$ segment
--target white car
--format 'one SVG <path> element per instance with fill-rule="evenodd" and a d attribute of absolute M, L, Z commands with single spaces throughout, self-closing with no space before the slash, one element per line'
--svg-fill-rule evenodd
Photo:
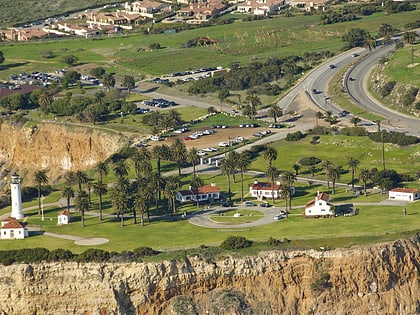
<path fill-rule="evenodd" d="M 202 151 L 208 152 L 212 152 L 213 151 L 212 148 L 206 147 L 207 148 L 203 148 Z"/>
<path fill-rule="evenodd" d="M 152 136 L 151 135 L 150 140 L 155 141 L 160 141 L 161 139 L 161 137 L 159 136 Z"/>
<path fill-rule="evenodd" d="M 207 153 L 203 151 L 197 151 L 197 155 L 199 156 L 203 156 L 207 155 Z"/>
<path fill-rule="evenodd" d="M 228 145 L 228 143 L 226 142 L 219 142 L 218 145 L 220 147 L 227 147 Z"/>

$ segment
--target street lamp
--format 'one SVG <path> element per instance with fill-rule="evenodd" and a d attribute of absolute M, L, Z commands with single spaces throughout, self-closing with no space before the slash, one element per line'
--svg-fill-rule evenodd
<path fill-rule="evenodd" d="M 41 218 L 43 222 L 44 220 L 44 202 L 45 196 L 44 198 L 43 193 L 40 198 L 41 204 Z"/>

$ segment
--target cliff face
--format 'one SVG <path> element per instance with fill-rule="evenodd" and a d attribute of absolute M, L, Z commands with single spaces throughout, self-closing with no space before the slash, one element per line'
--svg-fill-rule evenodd
<path fill-rule="evenodd" d="M 419 260 L 419 238 L 408 239 L 378 246 L 320 252 L 316 251 L 274 251 L 261 253 L 257 256 L 238 258 L 226 257 L 218 261 L 208 262 L 196 257 L 180 262 L 111 264 L 82 263 L 48 263 L 33 265 L 24 264 L 0 267 L 0 314 L 236 314 L 416 314 L 420 313 Z"/>
<path fill-rule="evenodd" d="M 18 170 L 21 176 L 26 171 L 31 173 L 35 170 L 44 169 L 50 170 L 48 176 L 52 179 L 70 170 L 84 170 L 94 166 L 97 162 L 102 161 L 118 150 L 123 144 L 122 139 L 116 135 L 112 135 L 104 132 L 100 132 L 96 130 L 73 126 L 69 127 L 57 124 L 42 124 L 28 128 L 22 128 L 6 124 L 0 125 L 0 163 L 9 170 Z"/>

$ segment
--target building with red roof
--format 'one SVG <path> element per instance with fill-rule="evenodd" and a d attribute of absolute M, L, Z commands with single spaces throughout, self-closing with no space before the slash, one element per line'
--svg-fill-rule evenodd
<path fill-rule="evenodd" d="M 9 217 L 1 221 L 2 222 L 0 232 L 0 238 L 3 239 L 23 239 L 27 237 L 28 237 L 28 231 L 25 226 L 25 225 L 19 222 L 15 219 L 11 217 Z"/>
<path fill-rule="evenodd" d="M 327 193 L 323 192 L 318 192 L 317 195 L 314 200 L 309 201 L 306 205 L 305 208 L 305 217 L 329 217 L 334 216 L 333 205 L 329 203 L 329 196 Z"/>
<path fill-rule="evenodd" d="M 209 185 L 205 185 L 197 188 L 190 188 L 186 190 L 182 190 L 176 193 L 176 200 L 180 202 L 189 202 L 193 201 L 195 202 L 214 201 L 220 199 L 220 190 L 214 182 Z"/>
<path fill-rule="evenodd" d="M 407 188 L 394 188 L 390 190 L 389 189 L 388 195 L 389 193 L 389 199 L 393 200 L 408 201 L 414 201 L 418 199 L 420 199 L 420 191 L 419 189 Z"/>

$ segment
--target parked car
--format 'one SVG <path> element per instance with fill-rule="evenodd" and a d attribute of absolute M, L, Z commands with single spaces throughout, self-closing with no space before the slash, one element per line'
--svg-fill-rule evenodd
<path fill-rule="evenodd" d="M 245 206 L 249 207 L 256 206 L 256 204 L 250 201 L 246 201 L 245 204 Z"/>
<path fill-rule="evenodd" d="M 233 201 L 229 200 L 228 200 L 221 202 L 220 206 L 223 207 L 232 207 L 233 205 Z"/>
<path fill-rule="evenodd" d="M 273 206 L 267 202 L 265 202 L 259 205 L 262 207 L 263 207 L 267 208 Z"/>
<path fill-rule="evenodd" d="M 287 215 L 286 211 L 282 210 L 281 210 L 279 214 L 275 216 L 274 215 L 274 220 L 280 220 L 287 217 Z"/>

